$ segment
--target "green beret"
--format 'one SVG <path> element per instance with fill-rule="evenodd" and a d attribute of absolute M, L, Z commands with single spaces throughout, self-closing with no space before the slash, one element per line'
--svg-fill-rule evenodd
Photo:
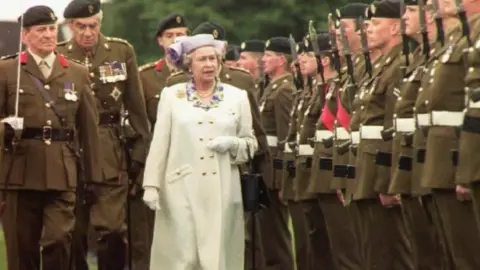
<path fill-rule="evenodd" d="M 261 40 L 247 40 L 241 44 L 240 51 L 241 52 L 258 52 L 263 53 L 265 50 L 265 42 Z"/>
<path fill-rule="evenodd" d="M 37 5 L 39 6 L 33 6 L 26 10 L 24 14 L 19 17 L 18 20 L 19 24 L 21 21 L 23 15 L 23 22 L 22 26 L 25 27 L 33 26 L 38 25 L 44 25 L 53 24 L 57 22 L 57 18 L 53 11 L 50 7 L 41 5 Z"/>
<path fill-rule="evenodd" d="M 188 27 L 187 22 L 184 16 L 178 13 L 171 13 L 164 19 L 159 23 L 155 37 L 158 37 L 162 35 L 164 31 L 173 28 L 184 27 Z"/>
<path fill-rule="evenodd" d="M 351 19 L 364 18 L 365 14 L 365 10 L 366 10 L 368 6 L 367 4 L 359 3 L 351 3 L 346 5 L 341 8 L 336 10 L 336 14 L 339 19 Z"/>
<path fill-rule="evenodd" d="M 99 0 L 74 0 L 68 4 L 64 11 L 63 17 L 66 19 L 87 18 L 95 15 L 99 13 L 100 11 L 101 5 Z"/>
<path fill-rule="evenodd" d="M 240 47 L 237 45 L 229 44 L 227 48 L 227 51 L 225 56 L 225 60 L 236 61 L 239 59 L 240 55 Z"/>
<path fill-rule="evenodd" d="M 265 51 L 271 51 L 279 53 L 289 54 L 290 55 L 291 54 L 290 43 L 288 38 L 284 37 L 273 37 L 266 41 L 265 46 Z"/>
<path fill-rule="evenodd" d="M 215 39 L 220 40 L 226 40 L 226 33 L 225 29 L 221 26 L 215 23 L 211 22 L 204 22 L 199 25 L 193 30 L 192 35 L 203 34 L 212 34 Z"/>
<path fill-rule="evenodd" d="M 400 2 L 395 2 L 388 0 L 383 0 L 371 5 L 370 7 L 372 14 L 372 18 L 390 18 L 399 19 L 401 15 L 400 6 Z"/>

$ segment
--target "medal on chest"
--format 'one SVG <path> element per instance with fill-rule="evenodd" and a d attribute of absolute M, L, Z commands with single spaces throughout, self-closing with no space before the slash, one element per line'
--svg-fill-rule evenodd
<path fill-rule="evenodd" d="M 121 63 L 117 61 L 112 61 L 114 62 L 106 62 L 97 69 L 99 69 L 100 79 L 103 83 L 112 83 L 114 82 L 126 80 L 127 78 L 126 64 L 122 62 L 123 63 Z"/>
<path fill-rule="evenodd" d="M 115 101 L 119 101 L 118 100 L 120 97 L 122 93 L 118 88 L 119 87 L 115 86 L 110 94 L 110 95 Z"/>
<path fill-rule="evenodd" d="M 65 83 L 64 90 L 64 96 L 65 100 L 76 102 L 78 99 L 77 93 L 76 92 L 74 88 L 74 84 L 72 83 Z"/>

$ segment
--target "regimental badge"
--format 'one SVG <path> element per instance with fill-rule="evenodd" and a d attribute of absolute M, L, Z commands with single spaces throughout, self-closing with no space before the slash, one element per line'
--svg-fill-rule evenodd
<path fill-rule="evenodd" d="M 55 17 L 54 13 L 50 13 L 50 17 L 52 20 L 56 20 L 56 15 Z"/>
<path fill-rule="evenodd" d="M 93 14 L 94 9 L 93 5 L 89 4 L 91 5 L 88 5 L 88 10 L 90 14 Z"/>
<path fill-rule="evenodd" d="M 243 51 L 246 47 L 246 44 L 247 43 L 243 42 L 241 44 L 241 48 Z"/>
<path fill-rule="evenodd" d="M 65 83 L 64 90 L 64 96 L 65 100 L 76 102 L 78 99 L 77 93 L 74 88 L 74 84 L 72 83 Z"/>
<path fill-rule="evenodd" d="M 219 34 L 217 29 L 215 29 L 212 31 L 212 35 L 213 35 L 215 39 L 217 39 Z"/>
<path fill-rule="evenodd" d="M 181 90 L 177 90 L 176 97 L 179 99 L 183 99 L 186 95 L 186 90 L 184 89 L 179 89 Z"/>
<path fill-rule="evenodd" d="M 119 101 L 118 100 L 122 93 L 117 87 L 116 85 L 110 94 L 110 95 L 115 101 Z"/>
<path fill-rule="evenodd" d="M 183 19 L 179 16 L 177 16 L 176 19 L 177 24 L 181 24 L 182 20 Z"/>
<path fill-rule="evenodd" d="M 376 12 L 376 6 L 373 4 L 370 5 L 370 10 L 372 14 L 375 14 Z"/>
<path fill-rule="evenodd" d="M 268 48 L 270 44 L 270 40 L 267 40 L 265 44 L 265 48 Z"/>
<path fill-rule="evenodd" d="M 343 16 L 342 15 L 339 9 L 336 9 L 336 14 L 338 19 L 339 19 Z"/>
<path fill-rule="evenodd" d="M 305 47 L 308 48 L 309 44 L 308 40 L 309 39 L 305 38 L 304 43 Z"/>
<path fill-rule="evenodd" d="M 299 44 L 296 44 L 296 48 L 295 49 L 298 54 L 300 52 L 300 48 Z"/>

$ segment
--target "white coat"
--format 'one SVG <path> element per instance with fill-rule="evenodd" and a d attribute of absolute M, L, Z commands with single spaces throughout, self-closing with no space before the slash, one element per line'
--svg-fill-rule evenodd
<path fill-rule="evenodd" d="M 150 270 L 244 270 L 244 225 L 240 178 L 237 165 L 248 161 L 247 146 L 252 156 L 258 145 L 253 133 L 250 107 L 246 92 L 224 83 L 224 97 L 217 107 L 206 110 L 193 106 L 193 102 L 188 100 L 185 94 L 186 83 L 165 88 L 162 92 L 157 114 L 157 122 L 146 163 L 143 186 L 155 187 L 159 189 L 161 210 L 156 211 Z M 217 136 L 237 136 L 240 142 L 237 152 L 221 154 L 209 150 L 206 146 L 208 142 Z"/>

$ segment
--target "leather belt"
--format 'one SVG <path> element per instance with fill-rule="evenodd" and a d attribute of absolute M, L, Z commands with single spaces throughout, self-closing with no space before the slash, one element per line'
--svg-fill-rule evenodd
<path fill-rule="evenodd" d="M 104 112 L 99 114 L 99 125 L 118 124 L 120 124 L 120 113 L 118 112 Z"/>
<path fill-rule="evenodd" d="M 74 131 L 71 129 L 53 128 L 49 126 L 45 126 L 41 128 L 32 128 L 30 127 L 24 128 L 21 135 L 21 139 L 30 139 L 46 141 L 70 141 L 74 139 Z"/>

